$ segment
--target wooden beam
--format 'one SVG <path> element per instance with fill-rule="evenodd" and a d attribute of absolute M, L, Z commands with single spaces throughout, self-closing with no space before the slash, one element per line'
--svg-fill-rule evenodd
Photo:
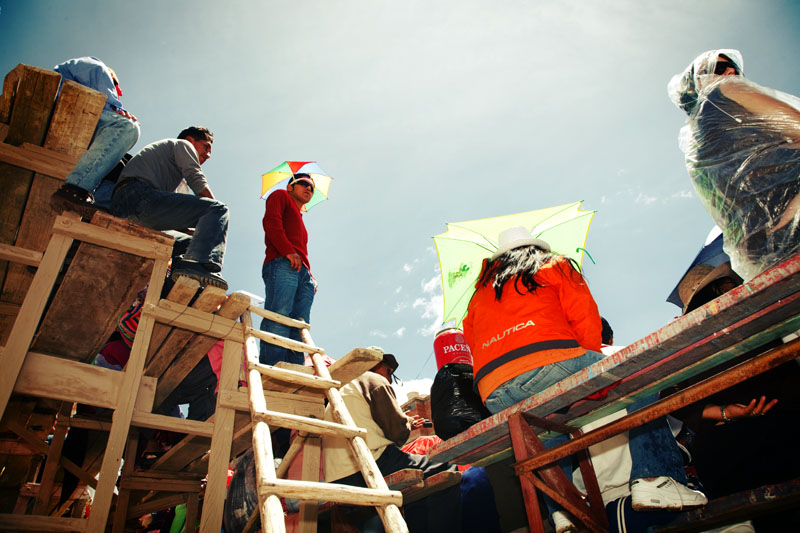
<path fill-rule="evenodd" d="M 139 411 L 134 411 L 131 424 L 135 426 L 174 432 L 183 433 L 207 437 L 211 437 L 213 433 L 214 424 L 212 423 L 178 418 Z"/>
<path fill-rule="evenodd" d="M 29 143 L 24 143 L 20 146 L 14 146 L 0 142 L 0 161 L 18 167 L 62 180 L 66 178 L 75 166 L 78 158 L 72 157 L 65 161 L 62 154 L 33 145 Z M 63 157 L 54 157 L 50 153 L 61 155 Z"/>
<path fill-rule="evenodd" d="M 229 339 L 239 342 L 243 342 L 243 335 L 242 330 L 235 320 L 228 319 L 206 312 L 201 311 L 163 299 L 158 305 L 143 307 L 142 313 L 150 314 L 156 321 L 197 333 L 207 334 L 218 339 Z"/>
<path fill-rule="evenodd" d="M 246 332 L 250 335 L 254 336 L 263 341 L 299 352 L 310 353 L 324 353 L 323 349 L 301 342 L 297 341 L 275 334 L 251 328 Z"/>
<path fill-rule="evenodd" d="M 334 380 L 326 380 L 315 375 L 311 375 L 286 369 L 281 369 L 268 365 L 264 365 L 257 363 L 248 363 L 249 368 L 257 371 L 267 377 L 276 380 L 283 381 L 304 387 L 315 389 L 324 390 L 332 387 L 339 388 L 343 385 L 341 382 Z"/>
<path fill-rule="evenodd" d="M 169 260 L 171 256 L 172 248 L 171 244 L 165 244 L 154 239 L 126 235 L 122 239 L 119 232 L 113 229 L 109 229 L 82 222 L 63 216 L 57 216 L 53 229 L 54 233 L 69 236 L 76 240 L 147 258 Z"/>
<path fill-rule="evenodd" d="M 0 259 L 26 265 L 38 267 L 43 257 L 44 253 L 0 243 Z"/>
<path fill-rule="evenodd" d="M 86 530 L 87 520 L 76 518 L 65 518 L 45 516 L 12 514 L 0 514 L 0 530 L 29 531 L 60 532 L 81 532 Z"/>
<path fill-rule="evenodd" d="M 352 505 L 367 506 L 403 505 L 402 492 L 385 489 L 364 488 L 332 483 L 327 483 L 291 480 L 276 479 L 274 480 L 262 480 L 259 492 L 266 495 L 276 495 L 281 497 L 296 498 L 304 500 L 331 501 Z"/>

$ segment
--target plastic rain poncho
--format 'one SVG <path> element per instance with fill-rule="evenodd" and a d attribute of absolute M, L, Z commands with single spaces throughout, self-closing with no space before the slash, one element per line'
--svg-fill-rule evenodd
<path fill-rule="evenodd" d="M 715 75 L 714 71 L 720 54 L 724 54 L 742 71 L 742 56 L 737 50 L 722 50 L 707 51 L 694 60 L 684 72 L 673 77 L 668 86 L 669 96 L 676 105 L 688 113 L 687 125 L 682 128 L 679 141 L 686 158 L 686 164 L 696 192 L 704 206 L 724 234 L 724 250 L 731 258 L 733 269 L 746 280 L 800 251 L 800 104 L 800 98 L 761 86 L 739 75 Z"/>

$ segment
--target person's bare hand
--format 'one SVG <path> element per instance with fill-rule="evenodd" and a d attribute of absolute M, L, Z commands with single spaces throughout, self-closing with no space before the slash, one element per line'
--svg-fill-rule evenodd
<path fill-rule="evenodd" d="M 725 407 L 727 417 L 731 420 L 760 416 L 764 415 L 774 407 L 778 402 L 777 398 L 767 401 L 766 396 L 762 396 L 758 399 L 752 399 L 747 405 L 739 404 L 732 404 Z"/>
<path fill-rule="evenodd" d="M 412 429 L 416 429 L 421 428 L 423 427 L 425 423 L 425 419 L 423 418 L 418 415 L 414 415 L 409 417 L 410 419 L 410 424 Z"/>
<path fill-rule="evenodd" d="M 290 262 L 291 267 L 293 270 L 300 271 L 302 264 L 302 259 L 299 254 L 295 253 L 290 253 L 286 257 Z"/>
<path fill-rule="evenodd" d="M 136 117 L 127 111 L 122 109 L 115 109 L 114 111 L 118 114 L 134 122 L 138 122 L 137 121 Z"/>

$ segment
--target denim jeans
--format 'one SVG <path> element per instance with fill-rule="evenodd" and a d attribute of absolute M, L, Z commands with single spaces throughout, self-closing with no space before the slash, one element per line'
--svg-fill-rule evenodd
<path fill-rule="evenodd" d="M 139 124 L 128 119 L 112 111 L 104 110 L 101 114 L 92 139 L 86 152 L 81 156 L 72 172 L 65 179 L 66 183 L 80 187 L 90 192 L 94 191 L 103 179 L 119 162 L 127 151 L 133 147 L 139 138 Z"/>
<path fill-rule="evenodd" d="M 284 257 L 279 257 L 263 264 L 262 271 L 262 276 L 265 286 L 265 297 L 264 308 L 291 318 L 301 319 L 310 324 L 310 312 L 316 289 L 316 284 L 307 268 L 303 265 L 299 272 L 291 268 L 290 261 Z M 304 357 L 302 353 L 297 352 L 262 341 L 260 347 L 260 363 L 273 365 L 280 361 L 304 365 Z M 299 331 L 295 328 L 274 322 L 266 318 L 261 321 L 260 330 L 300 341 Z"/>
<path fill-rule="evenodd" d="M 222 202 L 199 196 L 157 190 L 149 185 L 140 181 L 135 181 L 118 190 L 112 197 L 111 213 L 116 216 L 126 218 L 138 224 L 158 230 L 176 230 L 194 227 L 195 231 L 183 258 L 201 263 L 212 263 L 222 267 L 226 244 L 229 218 L 227 206 Z"/>
<path fill-rule="evenodd" d="M 632 461 L 631 480 L 647 477 L 667 476 L 682 484 L 687 483 L 681 453 L 665 419 L 660 418 L 629 431 L 629 447 Z M 501 385 L 487 397 L 486 406 L 494 414 L 542 391 L 572 374 L 604 358 L 604 354 L 588 351 L 583 356 L 559 362 L 529 371 Z M 628 413 L 657 401 L 657 395 L 636 401 L 628 407 Z M 568 479 L 572 480 L 573 464 L 572 459 L 568 457 L 558 462 Z M 544 443 L 545 447 L 551 448 L 568 441 L 568 435 L 562 435 Z M 549 498 L 544 497 L 551 513 L 561 508 Z"/>

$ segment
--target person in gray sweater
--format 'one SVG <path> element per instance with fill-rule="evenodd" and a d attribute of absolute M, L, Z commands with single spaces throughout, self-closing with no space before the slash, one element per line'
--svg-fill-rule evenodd
<path fill-rule="evenodd" d="M 160 231 L 194 229 L 193 236 L 171 233 L 177 237 L 173 253 L 172 279 L 184 276 L 197 280 L 203 285 L 212 285 L 225 289 L 229 286 L 219 273 L 223 265 L 229 218 L 227 206 L 215 198 L 200 167 L 210 157 L 213 139 L 211 132 L 206 128 L 193 126 L 182 131 L 176 139 L 164 139 L 147 145 L 127 163 L 114 190 L 111 203 L 111 214 Z M 184 194 L 177 191 L 184 181 L 195 195 Z"/>

